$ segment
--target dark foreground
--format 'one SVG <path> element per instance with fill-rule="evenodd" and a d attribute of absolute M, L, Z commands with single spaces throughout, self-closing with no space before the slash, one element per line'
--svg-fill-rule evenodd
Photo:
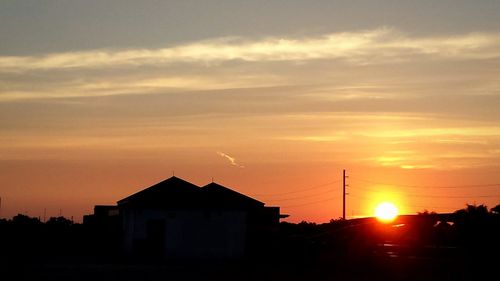
<path fill-rule="evenodd" d="M 498 258 L 488 259 L 484 257 L 476 260 L 460 257 L 446 258 L 392 257 L 376 257 L 366 260 L 317 259 L 309 257 L 295 260 L 273 260 L 269 259 L 255 260 L 236 260 L 228 261 L 200 260 L 192 261 L 167 260 L 152 262 L 122 261 L 100 261 L 78 258 L 67 258 L 63 260 L 43 260 L 24 263 L 20 261 L 4 264 L 1 272 L 2 280 L 94 280 L 98 281 L 127 280 L 265 280 L 421 280 L 498 280 Z"/>
<path fill-rule="evenodd" d="M 111 236 L 103 240 L 102 235 L 81 225 L 71 223 L 63 219 L 56 219 L 44 224 L 23 216 L 7 221 L 0 221 L 0 280 L 83 280 L 87 281 L 140 280 L 275 280 L 279 281 L 338 280 L 499 280 L 500 264 L 500 216 L 498 206 L 489 213 L 483 206 L 470 206 L 465 210 L 449 215 L 427 213 L 414 216 L 403 216 L 391 224 L 382 224 L 371 218 L 357 220 L 337 221 L 319 225 L 305 222 L 297 224 L 282 223 L 276 236 L 265 244 L 257 243 L 250 247 L 248 257 L 233 259 L 175 259 L 148 255 L 138 256 L 122 255 L 118 241 Z"/>

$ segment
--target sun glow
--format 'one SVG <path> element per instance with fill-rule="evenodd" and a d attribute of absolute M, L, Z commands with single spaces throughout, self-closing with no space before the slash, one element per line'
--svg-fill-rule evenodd
<path fill-rule="evenodd" d="M 393 203 L 387 202 L 383 202 L 378 205 L 375 210 L 375 215 L 377 219 L 383 222 L 388 222 L 392 221 L 397 217 L 398 213 L 398 209 Z"/>

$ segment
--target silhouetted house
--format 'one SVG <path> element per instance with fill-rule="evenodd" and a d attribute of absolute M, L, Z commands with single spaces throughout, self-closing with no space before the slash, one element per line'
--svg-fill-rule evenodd
<path fill-rule="evenodd" d="M 252 250 L 263 248 L 270 242 L 279 225 L 280 214 L 279 207 L 266 207 L 264 203 L 215 183 L 200 187 L 176 177 L 172 177 L 168 179 L 118 201 L 116 206 L 107 206 L 95 209 L 94 220 L 99 221 L 99 212 L 115 215 L 117 210 L 121 223 L 121 238 L 123 242 L 123 249 L 126 253 L 172 257 L 238 257 L 247 254 Z"/>

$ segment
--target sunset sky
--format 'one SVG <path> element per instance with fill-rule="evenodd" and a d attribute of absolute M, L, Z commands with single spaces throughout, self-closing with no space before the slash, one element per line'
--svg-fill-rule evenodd
<path fill-rule="evenodd" d="M 500 0 L 445 0 L 269 1 L 149 1 L 109 0 L 55 1 L 0 1 L 0 177 L 1 217 L 11 217 L 19 213 L 35 216 L 55 216 L 61 213 L 78 221 L 97 204 L 113 204 L 120 199 L 175 174 L 200 186 L 215 181 L 274 206 L 280 206 L 293 222 L 304 220 L 322 222 L 342 216 L 342 169 L 348 174 L 347 217 L 372 216 L 375 206 L 382 201 L 394 201 L 402 214 L 424 211 L 450 212 L 474 203 L 492 207 L 500 203 Z"/>

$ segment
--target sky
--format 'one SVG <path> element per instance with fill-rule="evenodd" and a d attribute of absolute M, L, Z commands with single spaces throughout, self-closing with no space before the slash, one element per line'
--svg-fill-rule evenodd
<path fill-rule="evenodd" d="M 325 222 L 342 216 L 342 170 L 348 174 L 346 217 L 372 216 L 377 203 L 393 201 L 402 213 L 411 214 L 423 211 L 450 212 L 471 204 L 485 204 L 491 208 L 500 202 L 500 1 L 437 0 L 265 1 L 138 1 L 120 0 L 94 1 L 0 0 L 0 217 L 11 217 L 19 213 L 40 217 L 64 215 L 78 221 L 97 204 L 110 204 L 173 175 L 202 186 L 213 180 L 264 202 L 269 206 L 280 206 L 291 222 L 308 221 Z"/>

